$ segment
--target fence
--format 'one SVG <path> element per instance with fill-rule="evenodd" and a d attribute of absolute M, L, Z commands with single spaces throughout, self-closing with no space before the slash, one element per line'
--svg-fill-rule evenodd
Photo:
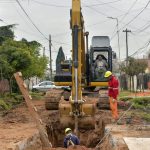
<path fill-rule="evenodd" d="M 136 88 L 141 90 L 142 88 L 142 90 L 145 89 L 150 89 L 150 74 L 140 74 L 136 77 L 135 75 L 134 78 L 134 89 L 136 89 Z M 125 74 L 124 74 L 120 76 L 119 75 L 120 85 L 121 90 L 125 90 L 129 89 L 130 82 L 129 78 L 130 77 Z"/>
<path fill-rule="evenodd" d="M 5 92 L 9 92 L 10 90 L 10 88 L 9 83 L 7 79 L 3 79 L 5 80 L 0 80 L 0 94 L 4 94 Z"/>

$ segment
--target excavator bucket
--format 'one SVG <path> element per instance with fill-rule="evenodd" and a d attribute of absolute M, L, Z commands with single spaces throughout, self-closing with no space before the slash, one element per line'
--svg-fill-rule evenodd
<path fill-rule="evenodd" d="M 78 128 L 81 129 L 94 129 L 95 127 L 95 118 L 94 114 L 95 114 L 96 105 L 95 101 L 86 101 L 86 102 L 82 104 L 82 109 L 83 115 L 79 116 L 78 117 Z M 69 101 L 67 101 L 61 100 L 59 104 L 60 121 L 60 122 L 63 127 L 64 128 L 68 127 L 68 126 L 73 128 L 75 123 L 75 117 L 71 115 L 72 111 L 72 106 Z"/>

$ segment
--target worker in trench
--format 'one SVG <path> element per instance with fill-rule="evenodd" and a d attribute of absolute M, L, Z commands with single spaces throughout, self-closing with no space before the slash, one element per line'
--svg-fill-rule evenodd
<path fill-rule="evenodd" d="M 117 99 L 119 92 L 119 88 L 118 90 L 119 84 L 119 82 L 117 78 L 113 75 L 111 71 L 106 71 L 105 74 L 105 76 L 103 77 L 108 78 L 109 82 L 108 83 L 108 94 L 109 98 L 110 106 L 112 112 L 113 122 L 117 122 L 118 118 L 118 112 L 117 103 Z"/>
<path fill-rule="evenodd" d="M 79 139 L 78 138 L 78 137 L 73 134 L 71 129 L 70 128 L 66 128 L 65 131 L 66 137 L 65 135 L 64 142 L 64 147 L 67 148 L 72 145 L 73 146 L 81 144 L 80 143 Z"/>

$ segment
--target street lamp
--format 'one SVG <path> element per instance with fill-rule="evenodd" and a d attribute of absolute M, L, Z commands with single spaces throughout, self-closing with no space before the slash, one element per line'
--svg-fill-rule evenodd
<path fill-rule="evenodd" d="M 110 19 L 115 19 L 117 22 L 117 31 L 118 41 L 118 45 L 119 57 L 119 61 L 120 59 L 120 44 L 119 31 L 119 27 L 118 18 L 110 17 L 106 17 Z"/>

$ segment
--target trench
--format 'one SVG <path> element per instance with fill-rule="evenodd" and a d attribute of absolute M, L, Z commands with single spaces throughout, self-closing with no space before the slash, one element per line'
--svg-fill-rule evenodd
<path fill-rule="evenodd" d="M 78 136 L 80 140 L 80 145 L 82 145 L 88 148 L 95 148 L 98 143 L 104 135 L 105 127 L 105 121 L 104 123 L 103 119 L 98 119 L 100 120 L 96 121 L 96 128 L 91 130 L 87 129 L 80 128 Z M 52 121 L 49 120 L 46 124 L 46 128 L 49 139 L 51 142 L 54 148 L 61 147 L 63 147 L 63 142 L 65 135 L 64 130 L 66 129 L 61 126 L 61 125 L 56 114 L 55 112 L 55 115 L 52 117 L 51 115 L 50 117 Z M 71 128 L 72 130 L 74 129 L 72 128 Z"/>

